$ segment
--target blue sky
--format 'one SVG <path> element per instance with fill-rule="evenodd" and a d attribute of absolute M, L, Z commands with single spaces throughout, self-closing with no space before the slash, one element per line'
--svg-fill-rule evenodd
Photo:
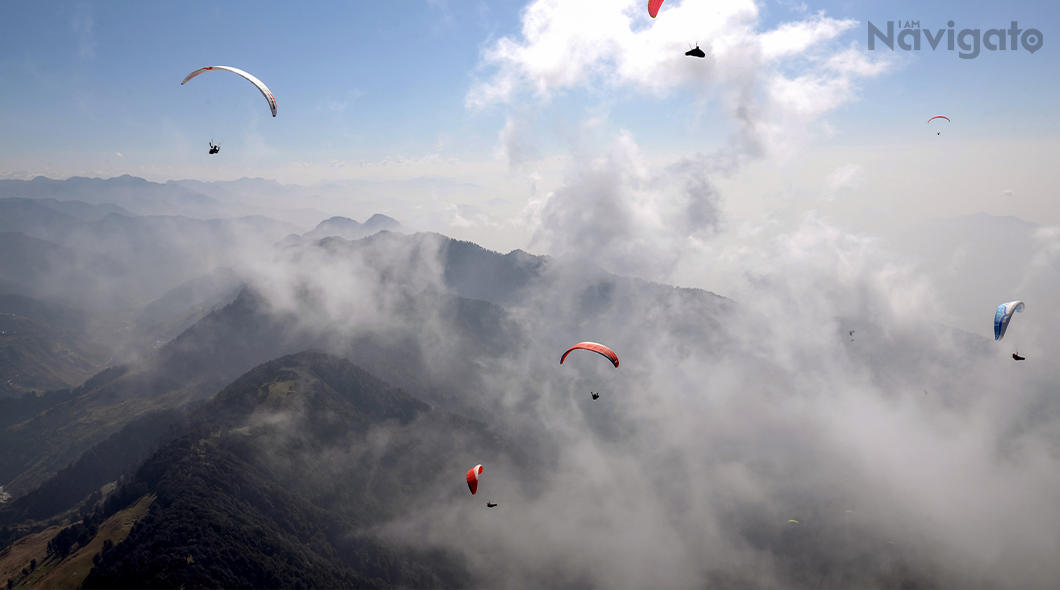
<path fill-rule="evenodd" d="M 463 159 L 489 158 L 503 122 L 498 108 L 476 111 L 465 108 L 464 98 L 475 77 L 486 74 L 479 66 L 482 49 L 501 36 L 519 36 L 520 2 L 439 2 L 347 2 L 303 4 L 268 2 L 197 3 L 127 2 L 70 3 L 62 2 L 4 3 L 0 23 L 0 73 L 3 101 L 1 153 L 7 161 L 30 154 L 42 160 L 59 153 L 69 162 L 97 159 L 99 153 L 152 154 L 162 159 L 170 153 L 165 128 L 195 129 L 202 116 L 195 92 L 178 84 L 185 73 L 206 64 L 229 64 L 250 71 L 270 85 L 280 104 L 280 116 L 273 122 L 254 116 L 254 129 L 281 152 L 274 158 L 380 159 L 398 154 L 413 158 L 438 151 Z M 1054 3 L 934 2 L 760 2 L 762 30 L 814 12 L 860 22 L 839 40 L 864 45 L 867 20 L 885 26 L 886 20 L 918 19 L 924 27 L 939 27 L 952 18 L 959 27 L 1005 27 L 1012 20 L 1041 29 L 1047 41 L 1039 52 L 984 52 L 975 60 L 960 60 L 954 52 L 896 53 L 900 62 L 892 73 L 862 83 L 859 98 L 831 114 L 839 142 L 872 142 L 896 137 L 921 122 L 925 114 L 946 113 L 961 121 L 962 132 L 979 135 L 1052 135 L 1058 129 L 1054 103 L 1060 75 L 1052 42 L 1059 10 Z M 612 126 L 631 130 L 646 145 L 658 150 L 685 149 L 720 140 L 709 116 L 690 128 L 692 95 L 678 91 L 661 98 L 626 89 L 604 92 L 575 89 L 543 108 L 547 128 L 606 107 Z M 545 133 L 543 148 L 558 150 Z"/>
<path fill-rule="evenodd" d="M 281 115 L 264 130 L 269 140 L 297 152 L 332 147 L 359 157 L 435 143 L 435 137 L 465 132 L 469 122 L 461 102 L 481 44 L 498 30 L 509 31 L 516 23 L 519 5 L 505 3 L 444 5 L 355 2 L 308 5 L 251 2 L 215 3 L 153 3 L 117 2 L 82 4 L 41 2 L 4 5 L 0 34 L 5 105 L 3 149 L 44 154 L 54 151 L 93 152 L 97 150 L 164 150 L 156 129 L 163 119 L 177 126 L 189 124 L 188 94 L 179 84 L 185 74 L 204 65 L 231 64 L 253 73 L 267 83 L 278 98 Z"/>

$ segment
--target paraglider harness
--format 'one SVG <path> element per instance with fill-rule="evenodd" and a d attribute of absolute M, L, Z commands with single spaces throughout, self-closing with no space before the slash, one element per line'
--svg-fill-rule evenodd
<path fill-rule="evenodd" d="M 593 392 L 591 392 L 592 398 L 594 400 L 598 399 L 600 396 L 600 394 Z"/>
<path fill-rule="evenodd" d="M 1013 359 L 1017 361 L 1020 361 L 1025 360 L 1025 357 L 1019 356 L 1018 353 L 1013 353 L 1012 356 Z"/>
<path fill-rule="evenodd" d="M 209 142 L 210 148 L 209 154 L 215 154 L 219 152 L 220 146 L 218 145 L 214 145 L 211 140 L 211 142 Z"/>

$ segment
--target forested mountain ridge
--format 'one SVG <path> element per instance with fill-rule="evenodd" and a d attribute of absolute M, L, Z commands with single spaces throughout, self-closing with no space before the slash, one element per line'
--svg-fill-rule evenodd
<path fill-rule="evenodd" d="M 454 494 L 460 491 L 460 478 L 450 477 L 481 447 L 504 445 L 481 424 L 438 412 L 343 360 L 318 353 L 300 353 L 265 363 L 237 379 L 181 423 L 184 434 L 149 457 L 120 494 L 132 499 L 149 493 L 158 495 L 148 514 L 122 543 L 103 552 L 84 587 L 442 587 L 467 585 L 467 574 L 452 555 L 406 549 L 377 537 L 372 528 L 406 509 L 406 504 L 447 480 Z M 377 450 L 382 456 L 364 449 L 374 428 L 386 431 L 389 441 Z M 453 442 L 433 447 L 423 442 L 441 431 Z"/>

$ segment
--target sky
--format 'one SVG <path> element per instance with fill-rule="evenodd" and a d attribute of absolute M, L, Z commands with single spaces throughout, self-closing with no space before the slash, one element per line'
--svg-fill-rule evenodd
<path fill-rule="evenodd" d="M 0 24 L 0 178 L 137 175 L 153 181 L 188 179 L 208 181 L 261 177 L 304 186 L 355 179 L 397 183 L 426 178 L 460 183 L 453 191 L 402 191 L 404 206 L 384 211 L 416 228 L 435 230 L 497 249 L 563 254 L 539 224 L 545 200 L 575 180 L 587 163 L 622 149 L 644 176 L 662 177 L 683 160 L 710 159 L 712 240 L 739 239 L 739 228 L 793 227 L 810 213 L 858 231 L 888 235 L 917 220 L 987 212 L 1058 225 L 1060 210 L 1050 192 L 1059 179 L 1053 163 L 1060 117 L 1052 106 L 1060 81 L 1052 40 L 1060 9 L 1052 3 L 718 1 L 667 0 L 658 18 L 649 18 L 640 2 L 430 2 L 232 3 L 5 3 Z M 868 21 L 885 30 L 888 21 L 915 21 L 923 28 L 1008 28 L 1011 22 L 1042 31 L 1039 51 L 986 51 L 971 60 L 945 49 L 912 51 L 867 48 Z M 238 66 L 263 80 L 278 99 L 278 117 L 270 119 L 264 100 L 236 76 L 202 76 L 181 87 L 185 74 L 208 64 Z M 354 191 L 347 206 L 332 205 L 325 213 L 367 217 Z M 690 43 L 709 50 L 704 61 L 682 55 Z M 219 157 L 206 157 L 207 141 L 225 139 Z M 701 287 L 704 279 L 686 274 L 669 279 Z M 938 113 L 951 117 L 950 125 L 925 122 Z M 669 201 L 663 188 L 653 199 Z"/>

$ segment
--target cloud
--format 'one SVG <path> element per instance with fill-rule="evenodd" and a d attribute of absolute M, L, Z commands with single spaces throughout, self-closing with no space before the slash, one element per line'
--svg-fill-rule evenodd
<path fill-rule="evenodd" d="M 332 98 L 327 98 L 324 103 L 326 108 L 333 112 L 340 113 L 344 113 L 350 105 L 351 103 L 355 103 L 358 99 L 366 95 L 367 93 L 358 89 L 354 89 L 346 93 L 344 97 L 340 99 Z"/>
<path fill-rule="evenodd" d="M 434 22 L 447 26 L 452 25 L 453 21 L 451 10 L 446 0 L 427 0 L 428 5 L 432 10 L 436 10 L 441 14 L 440 18 Z"/>
<path fill-rule="evenodd" d="M 536 0 L 523 10 L 521 35 L 498 39 L 484 49 L 477 81 L 469 88 L 465 104 L 474 110 L 498 105 L 508 111 L 497 152 L 512 166 L 527 166 L 541 157 L 532 123 L 542 117 L 542 105 L 558 100 L 569 90 L 612 91 L 630 88 L 649 98 L 690 90 L 705 100 L 695 103 L 700 110 L 716 101 L 732 132 L 728 143 L 710 155 L 697 155 L 669 163 L 652 163 L 628 131 L 620 131 L 602 150 L 578 137 L 567 138 L 575 153 L 562 186 L 543 197 L 533 197 L 524 210 L 521 222 L 534 230 L 531 246 L 556 255 L 591 256 L 607 269 L 662 281 L 675 269 L 688 264 L 682 260 L 717 233 L 724 220 L 721 197 L 715 186 L 715 177 L 730 175 L 748 160 L 770 157 L 783 162 L 820 131 L 815 126 L 834 109 L 857 98 L 858 81 L 885 74 L 890 62 L 839 44 L 839 37 L 857 25 L 856 21 L 830 18 L 823 13 L 807 14 L 762 31 L 758 5 L 753 2 L 667 4 L 659 19 L 650 20 L 639 2 Z M 688 38 L 698 40 L 708 57 L 702 61 L 685 58 L 683 45 Z M 598 118 L 595 114 L 574 128 L 585 134 Z M 854 187 L 856 172 L 844 181 Z M 842 187 L 829 187 L 832 196 Z"/>
<path fill-rule="evenodd" d="M 542 200 L 532 200 L 525 213 L 537 226 L 531 246 L 539 246 L 556 255 L 591 259 L 611 270 L 652 279 L 663 279 L 674 268 L 689 239 L 713 235 L 720 222 L 719 195 L 709 177 L 718 170 L 719 159 L 702 157 L 683 159 L 665 169 L 657 170 L 643 164 L 644 158 L 630 133 L 619 134 L 606 154 L 577 162 L 565 184 Z"/>
<path fill-rule="evenodd" d="M 496 156 L 508 163 L 510 167 L 517 167 L 527 162 L 540 158 L 540 151 L 537 147 L 530 133 L 533 116 L 527 113 L 508 115 L 504 125 L 499 134 L 500 141 Z"/>
<path fill-rule="evenodd" d="M 825 17 L 822 12 L 810 20 L 782 24 L 776 28 L 759 36 L 763 59 L 770 61 L 805 53 L 806 51 L 838 36 L 842 33 L 857 26 L 857 21 L 851 20 L 837 20 Z"/>
<path fill-rule="evenodd" d="M 501 38 L 484 49 L 479 69 L 484 75 L 471 86 L 464 102 L 472 109 L 531 102 L 548 103 L 565 91 L 582 88 L 632 89 L 649 96 L 663 97 L 677 91 L 691 91 L 703 97 L 719 96 L 745 150 L 752 153 L 767 150 L 789 154 L 819 116 L 853 99 L 859 80 L 878 76 L 891 67 L 887 57 L 870 57 L 852 47 L 836 47 L 836 38 L 858 25 L 857 21 L 833 19 L 820 13 L 764 31 L 759 30 L 759 8 L 754 2 L 708 3 L 686 2 L 667 5 L 658 19 L 650 21 L 640 2 L 598 0 L 574 3 L 555 0 L 536 0 L 523 11 L 521 36 Z M 683 55 L 686 41 L 697 40 L 707 55 L 705 60 L 690 60 Z"/>
<path fill-rule="evenodd" d="M 924 585 L 1046 585 L 1060 573 L 1045 557 L 1060 545 L 1053 528 L 1060 518 L 1050 499 L 1060 487 L 1053 447 L 1054 403 L 1041 423 L 1028 424 L 1022 414 L 1034 377 L 1003 371 L 987 339 L 941 327 L 931 280 L 873 238 L 846 231 L 809 213 L 793 229 L 716 251 L 709 261 L 734 277 L 733 300 L 609 275 L 580 260 L 553 261 L 505 312 L 526 336 L 525 348 L 472 359 L 477 369 L 460 388 L 462 398 L 489 415 L 489 423 L 539 451 L 547 472 L 534 474 L 496 453 L 477 458 L 490 472 L 486 498 L 501 504 L 495 513 L 441 491 L 429 491 L 404 515 L 380 528 L 396 542 L 446 548 L 463 556 L 478 583 L 488 587 L 820 586 L 831 580 L 845 586 L 888 585 L 905 580 Z M 651 185 L 651 173 L 634 169 L 619 175 L 637 153 L 627 144 L 571 180 L 565 192 L 585 184 L 607 193 L 625 185 Z M 557 367 L 555 355 L 575 341 L 592 338 L 613 346 L 623 360 L 620 370 L 586 354 Z M 369 305 L 371 295 L 345 279 L 324 289 L 309 288 L 345 304 Z M 351 267 L 347 259 L 337 255 L 328 273 L 304 275 L 322 287 Z M 622 214 L 598 210 L 585 215 L 606 215 L 599 225 L 623 226 Z M 417 282 L 444 270 L 427 265 L 414 272 Z M 634 195 L 623 206 L 632 209 L 651 195 Z M 431 354 L 457 354 L 441 340 Z M 443 325 L 425 327 L 430 336 L 447 334 Z M 604 392 L 598 401 L 588 400 L 589 390 Z"/>
<path fill-rule="evenodd" d="M 825 178 L 825 183 L 824 198 L 828 200 L 834 199 L 838 193 L 844 189 L 862 186 L 863 182 L 863 166 L 859 164 L 848 164 L 837 168 Z"/>
<path fill-rule="evenodd" d="M 83 4 L 78 4 L 70 21 L 70 25 L 77 37 L 78 45 L 78 57 L 83 60 L 92 59 L 95 57 L 95 51 L 96 43 L 94 39 L 94 33 L 95 21 L 88 6 Z"/>

